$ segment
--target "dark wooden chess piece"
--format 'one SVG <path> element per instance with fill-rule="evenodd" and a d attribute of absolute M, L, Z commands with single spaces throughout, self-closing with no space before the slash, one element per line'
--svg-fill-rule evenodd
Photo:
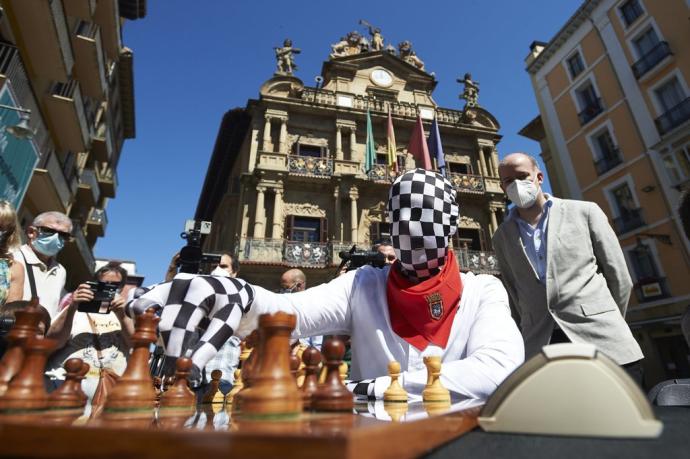
<path fill-rule="evenodd" d="M 327 371 L 325 382 L 318 386 L 317 390 L 312 396 L 312 409 L 318 411 L 351 411 L 354 406 L 353 395 L 349 392 L 340 379 L 339 367 L 345 352 L 345 347 L 343 341 L 337 337 L 333 337 L 324 343 L 322 347 L 323 354 Z"/>
<path fill-rule="evenodd" d="M 38 326 L 42 315 L 38 308 L 38 298 L 33 298 L 23 310 L 19 310 L 15 312 L 15 324 L 5 338 L 8 343 L 8 346 L 0 362 L 0 395 L 4 393 L 13 377 L 18 373 L 21 368 L 24 356 L 23 346 L 27 338 L 36 336 L 38 332 Z"/>
<path fill-rule="evenodd" d="M 195 394 L 188 388 L 188 378 L 192 368 L 192 360 L 186 357 L 179 357 L 176 362 L 175 382 L 163 394 L 161 398 L 161 407 L 191 407 L 195 405 Z"/>
<path fill-rule="evenodd" d="M 156 395 L 149 369 L 148 362 L 150 354 L 149 345 L 157 340 L 156 327 L 160 319 L 156 316 L 154 308 L 150 308 L 136 318 L 135 332 L 131 338 L 133 350 L 129 357 L 127 367 L 124 373 L 120 378 L 109 395 L 105 405 L 105 412 L 127 411 L 134 409 L 151 409 L 155 406 Z"/>
<path fill-rule="evenodd" d="M 201 403 L 206 404 L 220 404 L 224 403 L 225 399 L 224 395 L 220 389 L 220 381 L 223 375 L 221 370 L 216 369 L 211 372 L 211 379 L 208 390 L 205 393 L 202 398 Z"/>
<path fill-rule="evenodd" d="M 66 372 L 64 383 L 49 395 L 49 408 L 82 408 L 86 405 L 87 397 L 81 387 L 81 383 L 89 369 L 89 365 L 78 358 L 70 358 L 64 364 L 64 368 Z"/>
<path fill-rule="evenodd" d="M 26 339 L 24 349 L 24 357 L 21 369 L 10 382 L 6 391 L 0 398 L 0 410 L 40 410 L 48 407 L 48 394 L 45 389 L 43 376 L 47 359 L 56 346 L 56 340 L 41 338 L 33 336 Z"/>
<path fill-rule="evenodd" d="M 305 366 L 305 378 L 301 388 L 303 404 L 305 410 L 311 409 L 312 394 L 317 390 L 318 384 L 318 380 L 319 364 L 322 360 L 321 353 L 314 347 L 309 347 L 302 352 L 302 360 Z"/>
<path fill-rule="evenodd" d="M 290 334 L 296 324 L 296 316 L 283 312 L 277 312 L 273 314 L 262 314 L 259 319 L 260 334 L 260 341 L 258 346 L 257 367 L 252 377 L 251 387 L 243 390 L 240 409 L 243 416 L 298 416 L 302 410 L 302 399 L 294 379 L 290 373 L 289 362 L 290 348 L 289 344 Z"/>
<path fill-rule="evenodd" d="M 289 356 L 289 360 L 290 372 L 294 379 L 296 384 L 297 384 L 298 373 L 300 365 L 301 362 L 299 357 L 296 355 L 291 353 Z"/>

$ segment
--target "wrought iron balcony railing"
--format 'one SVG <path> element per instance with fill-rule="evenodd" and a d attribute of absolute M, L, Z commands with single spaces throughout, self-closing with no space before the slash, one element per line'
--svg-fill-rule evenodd
<path fill-rule="evenodd" d="M 632 65 L 632 69 L 635 76 L 638 80 L 640 78 L 656 66 L 660 62 L 668 56 L 672 55 L 669 45 L 666 41 L 660 41 L 657 45 L 644 55 Z"/>
<path fill-rule="evenodd" d="M 449 179 L 456 189 L 460 192 L 480 194 L 486 192 L 484 180 L 482 176 L 478 175 L 451 173 L 449 175 Z"/>
<path fill-rule="evenodd" d="M 331 262 L 332 247 L 330 243 L 326 242 L 314 242 L 292 241 L 281 239 L 273 239 L 245 238 L 240 245 L 240 261 L 270 264 L 281 264 L 293 266 L 312 267 L 325 267 L 330 266 Z"/>
<path fill-rule="evenodd" d="M 643 303 L 669 297 L 670 295 L 666 279 L 665 277 L 653 277 L 651 278 L 639 279 L 635 286 L 635 290 L 638 303 Z"/>
<path fill-rule="evenodd" d="M 690 119 L 690 96 L 666 112 L 655 120 L 655 123 L 660 134 L 663 135 Z"/>
<path fill-rule="evenodd" d="M 331 259 L 329 243 L 324 242 L 285 241 L 284 260 L 289 265 L 312 267 L 325 267 L 329 265 Z"/>
<path fill-rule="evenodd" d="M 645 221 L 643 217 L 641 208 L 634 209 L 629 209 L 625 211 L 625 213 L 618 217 L 614 218 L 614 226 L 617 234 L 622 234 L 628 232 L 645 225 Z"/>
<path fill-rule="evenodd" d="M 598 175 L 602 175 L 606 172 L 612 169 L 623 162 L 623 161 L 618 148 L 612 148 L 606 155 L 601 158 L 594 161 L 595 168 Z"/>
<path fill-rule="evenodd" d="M 470 271 L 474 273 L 499 274 L 500 272 L 497 258 L 494 252 L 484 251 L 467 250 L 460 248 L 454 248 L 457 263 L 461 271 Z"/>
<path fill-rule="evenodd" d="M 388 165 L 382 164 L 376 164 L 368 171 L 367 175 L 370 180 L 382 182 L 389 183 L 393 182 L 397 177 L 399 173 L 391 169 Z"/>
<path fill-rule="evenodd" d="M 288 169 L 290 174 L 297 174 L 315 176 L 330 177 L 333 173 L 333 163 L 332 159 L 326 158 L 322 158 L 294 155 L 290 155 L 288 161 Z"/>
<path fill-rule="evenodd" d="M 580 122 L 583 126 L 593 119 L 599 114 L 603 111 L 603 105 L 600 98 L 596 98 L 587 105 L 578 115 Z"/>

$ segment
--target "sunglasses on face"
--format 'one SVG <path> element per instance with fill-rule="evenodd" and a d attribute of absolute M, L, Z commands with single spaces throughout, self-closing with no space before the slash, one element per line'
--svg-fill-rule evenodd
<path fill-rule="evenodd" d="M 36 227 L 40 235 L 46 235 L 51 236 L 58 233 L 59 238 L 66 242 L 72 241 L 73 237 L 71 233 L 60 231 L 52 228 L 41 226 Z"/>

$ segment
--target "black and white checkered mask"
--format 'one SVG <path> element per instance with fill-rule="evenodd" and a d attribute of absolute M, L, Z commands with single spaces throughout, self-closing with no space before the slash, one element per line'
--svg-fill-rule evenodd
<path fill-rule="evenodd" d="M 445 262 L 447 254 L 449 237 L 456 233 L 459 208 L 456 202 L 456 191 L 449 181 L 436 172 L 417 169 L 406 172 L 397 178 L 390 189 L 388 208 L 393 247 L 407 277 L 416 280 L 423 280 L 438 273 Z"/>

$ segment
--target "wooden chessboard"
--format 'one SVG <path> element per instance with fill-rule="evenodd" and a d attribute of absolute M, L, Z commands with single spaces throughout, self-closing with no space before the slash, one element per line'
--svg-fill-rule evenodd
<path fill-rule="evenodd" d="M 80 416 L 81 412 L 50 410 L 31 413 L 7 413 L 0 416 L 0 457 L 15 457 L 92 459 L 96 457 L 167 458 L 249 457 L 253 459 L 282 457 L 287 458 L 408 458 L 419 457 L 475 428 L 479 407 L 466 404 L 452 405 L 451 409 L 413 401 L 406 406 L 377 403 L 357 404 L 353 413 L 305 413 L 294 419 L 247 419 L 232 414 L 230 405 L 202 405 L 190 410 L 158 409 L 152 412 L 133 411 L 101 416 L 93 421 Z"/>

